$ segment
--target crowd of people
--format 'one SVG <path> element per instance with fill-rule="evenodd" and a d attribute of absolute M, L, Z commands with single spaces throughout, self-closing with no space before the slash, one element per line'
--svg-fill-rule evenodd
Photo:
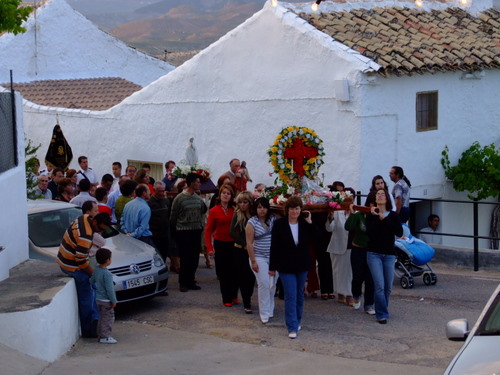
<path fill-rule="evenodd" d="M 112 174 L 106 174 L 99 180 L 88 164 L 88 157 L 79 156 L 79 171 L 54 168 L 50 173 L 40 172 L 36 196 L 70 202 L 82 207 L 83 213 L 68 229 L 62 242 L 57 260 L 62 270 L 76 280 L 83 336 L 93 336 L 98 315 L 105 319 L 99 325 L 99 341 L 105 343 L 117 342 L 111 336 L 112 311 L 117 299 L 109 290 L 109 274 L 104 271 L 111 261 L 110 251 L 100 251 L 97 264 L 91 265 L 88 256 L 96 234 L 113 224 L 124 233 L 155 247 L 165 260 L 170 259 L 170 270 L 178 273 L 179 292 L 184 292 L 202 289 L 196 280 L 200 254 L 204 252 L 207 266 L 212 267 L 210 260 L 214 256 L 216 274 L 220 287 L 222 305 L 227 308 L 240 304 L 239 294 L 245 314 L 253 314 L 252 297 L 257 284 L 258 313 L 263 325 L 273 318 L 275 297 L 280 295 L 284 298 L 285 320 L 289 338 L 296 339 L 301 326 L 305 296 L 318 297 L 318 290 L 323 300 L 334 299 L 357 310 L 362 306 L 367 314 L 374 315 L 380 324 L 386 324 L 389 317 L 388 307 L 394 276 L 395 253 L 394 239 L 403 235 L 402 224 L 409 219 L 410 183 L 400 166 L 390 168 L 389 177 L 395 184 L 391 194 L 382 176 L 375 176 L 365 203 L 366 210 L 357 211 L 351 203 L 349 209 L 318 213 L 304 210 L 302 199 L 297 196 L 290 196 L 281 210 L 272 208 L 268 199 L 260 195 L 265 191 L 265 184 L 256 184 L 253 193 L 247 190 L 247 182 L 251 182 L 245 163 L 235 158 L 229 162 L 230 169 L 218 178 L 218 189 L 209 204 L 200 194 L 201 176 L 191 172 L 181 181 L 173 173 L 175 161 L 165 163 L 166 176 L 159 182 L 150 177 L 150 165 L 144 164 L 139 170 L 134 166 L 128 166 L 123 175 L 121 163 L 112 163 Z M 345 196 L 353 196 L 355 191 L 336 180 L 329 188 Z M 99 282 L 97 300 L 89 286 L 89 280 Z M 436 230 L 439 218 L 434 214 L 429 220 L 430 229 Z"/>

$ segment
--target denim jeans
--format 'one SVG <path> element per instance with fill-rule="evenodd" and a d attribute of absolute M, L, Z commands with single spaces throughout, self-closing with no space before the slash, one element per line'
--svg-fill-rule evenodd
<path fill-rule="evenodd" d="M 378 320 L 389 318 L 388 306 L 394 278 L 395 263 L 396 255 L 389 255 L 370 252 L 367 252 L 367 261 L 374 283 L 374 296 L 376 316 Z"/>
<path fill-rule="evenodd" d="M 99 318 L 99 314 L 95 297 L 95 291 L 92 284 L 89 283 L 90 275 L 84 271 L 80 270 L 73 272 L 67 271 L 61 268 L 63 272 L 74 279 L 76 287 L 78 303 L 78 307 L 81 329 L 81 333 L 83 337 L 94 337 L 96 334 L 95 330 L 97 321 Z"/>
<path fill-rule="evenodd" d="M 298 327 L 300 326 L 303 312 L 304 300 L 304 289 L 308 271 L 296 273 L 280 273 L 280 278 L 284 289 L 285 309 L 285 320 L 288 332 L 298 332 Z"/>

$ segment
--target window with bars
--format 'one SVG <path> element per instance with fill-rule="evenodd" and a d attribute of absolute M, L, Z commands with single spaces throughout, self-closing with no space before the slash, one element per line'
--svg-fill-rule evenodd
<path fill-rule="evenodd" d="M 417 93 L 416 98 L 416 131 L 436 130 L 438 127 L 438 91 L 430 91 L 428 92 L 421 92 Z"/>

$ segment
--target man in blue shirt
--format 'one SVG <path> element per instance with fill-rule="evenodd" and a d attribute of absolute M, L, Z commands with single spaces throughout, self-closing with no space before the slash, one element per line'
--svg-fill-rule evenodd
<path fill-rule="evenodd" d="M 145 184 L 141 184 L 136 187 L 135 192 L 136 198 L 125 205 L 124 211 L 121 220 L 121 227 L 123 232 L 148 244 L 154 246 L 152 239 L 152 233 L 149 228 L 149 223 L 151 215 L 151 210 L 147 202 L 150 197 L 149 187 Z"/>

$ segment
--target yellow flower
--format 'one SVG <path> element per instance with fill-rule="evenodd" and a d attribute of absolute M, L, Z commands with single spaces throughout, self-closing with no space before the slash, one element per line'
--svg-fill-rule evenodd
<path fill-rule="evenodd" d="M 275 152 L 274 153 L 278 151 L 278 149 L 275 145 L 274 147 L 271 147 L 271 152 Z"/>
<path fill-rule="evenodd" d="M 285 168 L 291 169 L 292 168 L 291 164 L 286 163 L 288 164 L 284 165 L 287 167 Z"/>
<path fill-rule="evenodd" d="M 309 170 L 309 164 L 308 166 L 307 164 L 303 166 L 304 170 Z"/>
<path fill-rule="evenodd" d="M 293 126 L 290 126 L 286 129 L 290 132 L 294 131 L 293 130 Z"/>
<path fill-rule="evenodd" d="M 277 155 L 273 154 L 272 156 L 271 154 L 271 159 L 274 160 L 278 159 L 277 158 Z"/>
<path fill-rule="evenodd" d="M 277 139 L 281 139 L 282 137 L 281 133 L 280 135 L 279 133 L 277 136 Z"/>

